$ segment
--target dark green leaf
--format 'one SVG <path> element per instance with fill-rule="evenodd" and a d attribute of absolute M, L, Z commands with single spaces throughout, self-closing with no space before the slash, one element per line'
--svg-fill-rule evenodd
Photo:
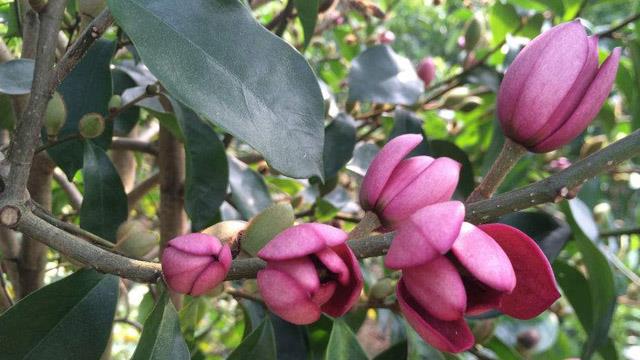
<path fill-rule="evenodd" d="M 185 190 L 185 209 L 191 220 L 193 231 L 199 231 L 213 224 L 226 195 L 229 175 L 229 170 L 224 145 L 212 127 L 201 120 L 194 112 L 178 103 L 173 101 L 173 107 L 185 140 L 186 169 Z"/>
<path fill-rule="evenodd" d="M 82 116 L 88 113 L 98 113 L 104 116 L 108 115 L 108 103 L 112 95 L 112 82 L 110 68 L 110 61 L 115 49 L 115 42 L 104 40 L 98 40 L 88 51 L 86 55 L 68 76 L 64 80 L 58 90 L 64 99 L 67 106 L 67 119 L 57 138 L 78 134 L 78 124 Z M 74 177 L 75 173 L 83 167 L 83 140 L 71 140 L 59 144 L 46 150 L 56 163 L 65 173 L 70 180 Z M 107 122 L 103 134 L 97 138 L 89 140 L 105 150 L 111 142 L 113 126 L 112 122 Z M 47 141 L 45 133 L 42 141 Z"/>
<path fill-rule="evenodd" d="M 576 315 L 582 326 L 588 334 L 591 332 L 593 324 L 592 300 L 589 290 L 589 283 L 583 274 L 577 269 L 563 262 L 556 261 L 553 266 L 557 281 L 561 288 L 565 297 L 569 302 L 574 310 Z"/>
<path fill-rule="evenodd" d="M 229 170 L 229 182 L 232 194 L 233 204 L 246 220 L 256 215 L 271 205 L 272 201 L 266 185 L 261 175 L 257 173 L 235 158 L 228 156 Z"/>
<path fill-rule="evenodd" d="M 309 342 L 309 346 L 310 350 L 309 357 L 310 360 L 317 360 L 324 359 L 324 355 L 326 351 L 333 325 L 333 321 L 327 316 L 323 315 L 319 320 L 307 326 L 307 334 Z"/>
<path fill-rule="evenodd" d="M 482 345 L 494 352 L 497 356 L 498 359 L 503 360 L 520 360 L 521 356 L 513 349 L 508 346 L 498 338 L 494 336 L 487 342 Z"/>
<path fill-rule="evenodd" d="M 118 298 L 119 280 L 116 276 L 100 274 L 94 270 L 80 270 L 69 277 L 42 288 L 22 300 L 0 316 L 0 359 L 99 359 L 104 351 L 110 336 Z"/>
<path fill-rule="evenodd" d="M 259 326 L 247 337 L 243 341 L 229 356 L 228 360 L 261 359 L 277 359 L 276 346 L 273 327 L 268 317 L 265 317 L 260 326 Z"/>
<path fill-rule="evenodd" d="M 289 45 L 257 23 L 250 12 L 237 0 L 212 1 L 202 0 L 186 0 L 179 3 L 169 0 L 108 0 L 109 7 L 117 21 L 131 38 L 144 62 L 175 98 L 209 120 L 216 123 L 263 154 L 273 167 L 289 176 L 303 178 L 315 175 L 322 176 L 322 157 L 324 105 L 317 80 L 304 58 Z"/>
<path fill-rule="evenodd" d="M 368 358 L 366 354 L 360 345 L 355 335 L 348 325 L 342 319 L 335 319 L 326 352 L 325 357 L 326 360 L 367 360 Z"/>
<path fill-rule="evenodd" d="M 314 34 L 317 18 L 318 16 L 319 0 L 294 0 L 295 6 L 298 12 L 298 15 L 302 24 L 304 35 L 304 47 L 306 48 L 310 42 Z"/>
<path fill-rule="evenodd" d="M 404 134 L 417 134 L 422 135 L 424 139 L 417 148 L 412 151 L 408 156 L 428 155 L 430 151 L 428 142 L 424 134 L 423 129 L 424 121 L 414 113 L 403 109 L 397 109 L 394 113 L 394 126 L 389 138 L 391 139 Z"/>
<path fill-rule="evenodd" d="M 294 212 L 292 206 L 288 203 L 281 203 L 272 205 L 256 216 L 251 220 L 245 232 L 245 235 L 241 244 L 243 250 L 255 257 L 261 249 L 278 234 L 293 225 L 295 220 Z"/>
<path fill-rule="evenodd" d="M 384 45 L 379 45 L 367 49 L 352 61 L 351 68 L 348 78 L 349 88 L 349 101 L 356 101 L 408 105 L 415 104 L 424 90 L 424 84 L 418 77 L 410 60 L 395 53 L 391 47 Z"/>
<path fill-rule="evenodd" d="M 30 93 L 31 89 L 35 63 L 34 60 L 28 59 L 16 59 L 0 64 L 0 93 L 11 95 L 22 95 Z"/>
<path fill-rule="evenodd" d="M 408 354 L 408 348 L 407 350 L 408 345 L 406 341 L 402 341 L 393 345 L 375 357 L 374 360 L 393 360 L 406 359 Z"/>
<path fill-rule="evenodd" d="M 282 319 L 269 311 L 269 317 L 273 326 L 276 339 L 277 355 L 277 360 L 293 360 L 304 359 L 309 352 L 306 330 L 304 326 L 292 324 Z"/>
<path fill-rule="evenodd" d="M 572 230 L 578 248 L 583 258 L 587 271 L 593 323 L 586 343 L 583 349 L 583 358 L 590 358 L 594 352 L 606 344 L 608 334 L 616 304 L 616 292 L 613 273 L 606 258 L 594 243 L 598 237 L 598 229 L 588 207 L 580 199 L 574 199 L 562 204 L 563 211 Z"/>
<path fill-rule="evenodd" d="M 13 131 L 16 123 L 15 114 L 13 108 L 12 102 L 11 101 L 11 97 L 7 95 L 0 94 L 0 128 Z"/>
<path fill-rule="evenodd" d="M 120 224 L 128 218 L 128 208 L 127 197 L 121 180 L 117 171 L 106 153 L 100 148 L 89 141 L 84 145 L 84 166 L 83 170 L 84 190 L 84 196 L 80 213 L 80 224 L 82 228 L 113 242 L 116 240 L 116 232 Z"/>
<path fill-rule="evenodd" d="M 473 190 L 475 186 L 474 174 L 472 165 L 466 153 L 454 144 L 451 142 L 443 140 L 430 140 L 430 147 L 432 152 L 432 156 L 437 157 L 441 157 L 445 156 L 453 159 L 459 162 L 462 166 L 460 174 L 460 178 L 456 192 L 459 198 L 467 198 Z"/>
<path fill-rule="evenodd" d="M 356 141 L 356 132 L 355 123 L 352 117 L 341 112 L 325 129 L 325 139 L 323 157 L 325 177 L 326 180 L 331 179 L 336 176 L 338 172 L 352 157 Z"/>
<path fill-rule="evenodd" d="M 132 357 L 132 360 L 183 360 L 190 359 L 189 351 L 180 329 L 179 318 L 177 313 L 168 296 L 168 292 L 163 290 L 153 310 L 145 322 L 143 330 L 137 347 Z"/>
<path fill-rule="evenodd" d="M 517 228 L 533 238 L 540 247 L 549 261 L 553 262 L 571 236 L 571 232 L 569 226 L 550 215 L 543 212 L 518 212 L 501 217 L 499 222 L 507 224 Z"/>

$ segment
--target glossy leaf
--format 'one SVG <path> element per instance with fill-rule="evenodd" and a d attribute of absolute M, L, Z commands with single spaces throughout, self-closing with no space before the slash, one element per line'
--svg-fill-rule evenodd
<path fill-rule="evenodd" d="M 443 140 L 430 140 L 431 155 L 435 157 L 441 157 L 445 156 L 453 159 L 459 162 L 462 166 L 460 173 L 460 179 L 456 191 L 457 197 L 464 199 L 470 195 L 475 186 L 474 173 L 472 165 L 466 153 L 461 149 L 451 142 Z"/>
<path fill-rule="evenodd" d="M 0 64 L 0 93 L 11 95 L 20 95 L 29 94 L 31 90 L 35 63 L 34 60 L 28 59 L 15 59 Z"/>
<path fill-rule="evenodd" d="M 235 158 L 228 156 L 229 170 L 229 182 L 232 194 L 233 204 L 246 220 L 256 215 L 271 205 L 272 201 L 269 192 L 262 176 L 251 169 L 243 163 Z"/>
<path fill-rule="evenodd" d="M 246 337 L 238 347 L 229 355 L 228 360 L 261 359 L 269 360 L 270 359 L 277 359 L 276 346 L 273 327 L 268 317 L 265 317 L 260 325 Z"/>
<path fill-rule="evenodd" d="M 304 58 L 289 45 L 257 23 L 246 7 L 236 0 L 214 1 L 188 0 L 178 3 L 168 0 L 108 0 L 109 7 L 118 23 L 132 40 L 144 62 L 174 98 L 247 143 L 263 154 L 272 166 L 288 176 L 303 178 L 315 175 L 322 176 L 323 117 L 324 113 L 323 100 L 317 80 Z"/>
<path fill-rule="evenodd" d="M 185 154 L 186 168 L 185 191 L 185 209 L 191 220 L 193 231 L 199 231 L 214 223 L 218 215 L 219 209 L 226 195 L 229 175 L 229 170 L 224 145 L 212 127 L 204 122 L 191 110 L 176 102 L 173 102 L 173 107 L 180 126 L 185 139 Z"/>
<path fill-rule="evenodd" d="M 108 343 L 111 331 L 118 298 L 119 280 L 116 276 L 101 274 L 94 270 L 85 269 L 77 272 L 61 280 L 44 287 L 25 298 L 0 316 L 0 359 L 99 359 Z"/>
<path fill-rule="evenodd" d="M 326 360 L 367 360 L 368 358 L 358 341 L 354 333 L 344 321 L 340 319 L 335 319 L 326 352 L 325 357 Z"/>
<path fill-rule="evenodd" d="M 355 122 L 351 116 L 341 113 L 325 128 L 325 140 L 323 158 L 325 175 L 325 179 L 331 179 L 336 176 L 338 172 L 352 157 L 356 142 L 356 133 Z"/>
<path fill-rule="evenodd" d="M 352 159 L 347 163 L 346 168 L 352 172 L 363 177 L 366 173 L 369 166 L 377 154 L 380 150 L 379 147 L 374 144 L 370 143 L 360 143 L 355 147 Z"/>
<path fill-rule="evenodd" d="M 84 145 L 84 166 L 83 170 L 84 188 L 84 195 L 80 213 L 80 226 L 84 229 L 89 231 L 110 241 L 115 242 L 117 229 L 122 222 L 126 221 L 128 214 L 128 208 L 127 197 L 121 180 L 117 171 L 106 153 L 100 148 L 89 141 Z"/>
<path fill-rule="evenodd" d="M 189 351 L 181 332 L 178 314 L 175 309 L 169 298 L 168 292 L 163 290 L 154 308 L 145 322 L 139 342 L 133 355 L 131 360 L 183 360 L 190 359 Z"/>
<path fill-rule="evenodd" d="M 616 302 L 616 293 L 613 273 L 606 258 L 594 243 L 598 236 L 598 229 L 588 207 L 580 199 L 574 199 L 562 204 L 563 211 L 571 228 L 579 251 L 582 257 L 587 270 L 587 276 L 591 300 L 592 324 L 588 339 L 583 348 L 583 358 L 590 358 L 594 352 L 606 344 Z"/>
<path fill-rule="evenodd" d="M 309 44 L 314 34 L 316 24 L 318 15 L 319 0 L 294 0 L 295 6 L 298 12 L 298 16 L 302 24 L 304 35 L 304 47 L 306 48 Z"/>
<path fill-rule="evenodd" d="M 115 42 L 104 40 L 97 40 L 80 62 L 64 80 L 58 88 L 59 93 L 64 97 L 67 108 L 67 119 L 62 129 L 58 134 L 58 138 L 78 134 L 78 124 L 82 116 L 88 113 L 97 113 L 107 116 L 108 112 L 108 103 L 112 95 L 112 82 L 110 68 L 110 63 L 115 47 Z M 59 167 L 63 170 L 69 179 L 73 179 L 76 172 L 83 167 L 84 140 L 79 139 L 63 142 L 48 149 L 48 153 Z M 111 141 L 113 126 L 112 122 L 106 122 L 104 133 L 100 136 L 89 141 L 106 150 Z M 45 133 L 43 139 L 47 138 Z"/>
<path fill-rule="evenodd" d="M 288 228 L 293 226 L 295 218 L 292 206 L 288 203 L 279 203 L 269 207 L 253 218 L 248 225 L 243 239 L 241 245 L 242 249 L 251 255 L 256 256 L 261 249 L 278 234 Z"/>
<path fill-rule="evenodd" d="M 417 102 L 419 97 L 424 92 L 424 84 L 418 77 L 410 60 L 395 53 L 391 47 L 384 45 L 379 45 L 367 49 L 352 61 L 351 68 L 348 78 L 349 88 L 349 101 L 359 101 L 405 105 L 411 105 Z"/>

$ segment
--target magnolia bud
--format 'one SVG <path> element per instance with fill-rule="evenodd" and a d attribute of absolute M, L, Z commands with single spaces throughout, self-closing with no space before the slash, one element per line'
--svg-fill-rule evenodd
<path fill-rule="evenodd" d="M 117 240 L 115 249 L 122 253 L 133 258 L 140 258 L 147 254 L 158 244 L 159 240 L 158 234 L 152 231 L 148 230 L 142 222 L 135 220 L 131 220 L 123 223 L 118 229 L 116 236 Z"/>
<path fill-rule="evenodd" d="M 230 220 L 228 221 L 224 221 L 211 226 L 201 231 L 201 233 L 216 237 L 223 243 L 232 246 L 232 244 L 236 243 L 242 235 L 242 232 L 246 229 L 248 224 L 246 221 L 234 220 Z"/>
<path fill-rule="evenodd" d="M 95 113 L 88 113 L 83 116 L 80 120 L 79 125 L 79 131 L 82 137 L 86 139 L 91 139 L 95 138 L 99 136 L 104 132 L 105 126 L 105 121 L 102 115 Z"/>
<path fill-rule="evenodd" d="M 47 105 L 45 116 L 45 126 L 48 137 L 55 137 L 59 132 L 65 124 L 67 115 L 67 111 L 66 106 L 62 97 L 58 92 L 54 92 L 53 96 L 49 101 Z"/>
<path fill-rule="evenodd" d="M 467 23 L 464 39 L 464 46 L 465 50 L 470 51 L 474 49 L 477 45 L 483 35 L 483 29 L 481 21 L 478 17 L 474 17 Z"/>
<path fill-rule="evenodd" d="M 108 104 L 108 112 L 113 113 L 117 111 L 121 108 L 122 104 L 122 100 L 121 96 L 116 94 L 112 96 Z"/>
<path fill-rule="evenodd" d="M 395 289 L 395 287 L 392 280 L 388 278 L 381 279 L 372 286 L 369 293 L 370 298 L 378 300 L 382 300 L 393 293 Z"/>
<path fill-rule="evenodd" d="M 427 57 L 420 61 L 418 66 L 417 73 L 420 78 L 424 83 L 425 87 L 429 85 L 433 80 L 435 76 L 435 65 L 432 58 Z"/>

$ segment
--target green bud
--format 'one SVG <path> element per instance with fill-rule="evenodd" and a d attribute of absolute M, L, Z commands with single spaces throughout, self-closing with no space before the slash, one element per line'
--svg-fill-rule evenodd
<path fill-rule="evenodd" d="M 105 121 L 102 115 L 95 113 L 90 113 L 85 115 L 80 119 L 79 126 L 79 131 L 82 137 L 86 139 L 91 139 L 95 138 L 99 136 L 104 132 L 105 126 Z"/>
<path fill-rule="evenodd" d="M 118 229 L 116 237 L 117 239 L 115 249 L 125 255 L 135 258 L 140 258 L 149 253 L 159 242 L 159 238 L 158 234 L 152 231 L 148 230 L 142 222 L 135 220 L 131 220 L 122 224 Z"/>
<path fill-rule="evenodd" d="M 47 105 L 45 116 L 45 126 L 48 137 L 55 137 L 59 132 L 65 124 L 67 115 L 67 111 L 66 106 L 62 97 L 58 92 L 54 92 L 53 96 L 49 101 Z"/>
<path fill-rule="evenodd" d="M 467 24 L 465 34 L 464 36 L 465 40 L 465 50 L 470 51 L 474 49 L 478 44 L 483 35 L 483 28 L 481 20 L 479 18 L 474 16 Z"/>
<path fill-rule="evenodd" d="M 122 99 L 120 95 L 113 95 L 110 100 L 108 104 L 108 109 L 110 113 L 117 111 L 121 108 L 122 104 Z"/>
<path fill-rule="evenodd" d="M 394 285 L 392 280 L 388 278 L 383 278 L 377 282 L 371 287 L 369 295 L 372 299 L 382 300 L 394 292 Z"/>

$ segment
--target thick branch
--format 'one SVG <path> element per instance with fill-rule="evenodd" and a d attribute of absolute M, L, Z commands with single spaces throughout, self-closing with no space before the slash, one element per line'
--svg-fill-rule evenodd
<path fill-rule="evenodd" d="M 144 153 L 156 156 L 158 155 L 158 150 L 156 146 L 152 143 L 145 141 L 133 138 L 121 137 L 114 137 L 110 146 L 111 149 L 116 150 L 124 150 L 135 151 Z"/>

